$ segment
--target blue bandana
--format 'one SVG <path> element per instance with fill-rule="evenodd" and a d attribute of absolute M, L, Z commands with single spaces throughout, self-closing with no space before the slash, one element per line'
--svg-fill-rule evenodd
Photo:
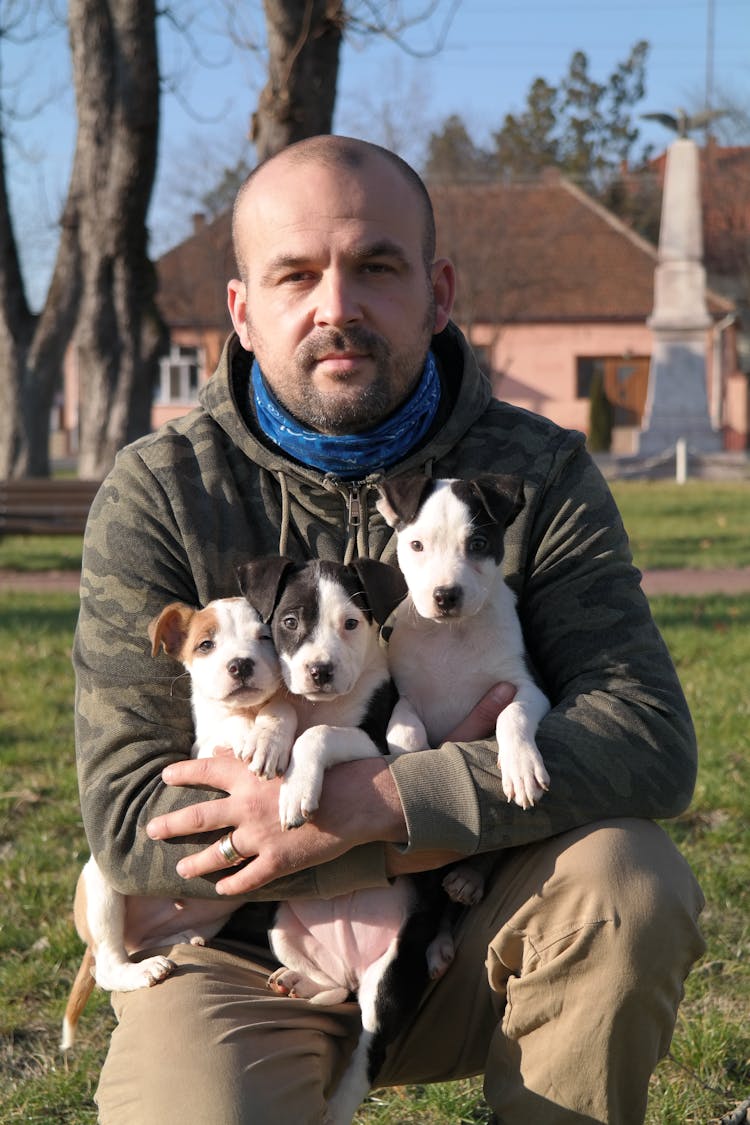
<path fill-rule="evenodd" d="M 419 383 L 407 401 L 391 416 L 374 428 L 355 434 L 329 435 L 307 428 L 284 409 L 270 390 L 256 360 L 252 366 L 252 384 L 258 421 L 264 433 L 280 448 L 298 461 L 345 480 L 362 479 L 374 471 L 386 469 L 400 460 L 426 435 L 437 413 L 441 391 L 439 376 L 432 352 L 428 352 L 426 363 Z"/>

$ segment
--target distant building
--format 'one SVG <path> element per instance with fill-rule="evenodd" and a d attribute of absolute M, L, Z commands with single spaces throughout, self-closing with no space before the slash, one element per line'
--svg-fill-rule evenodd
<path fill-rule="evenodd" d="M 440 183 L 430 188 L 438 225 L 438 253 L 452 258 L 458 271 L 458 296 L 454 318 L 469 338 L 492 381 L 495 396 L 547 416 L 563 426 L 587 431 L 591 382 L 599 372 L 614 410 L 613 453 L 631 453 L 643 413 L 653 339 L 646 322 L 652 310 L 656 248 L 555 171 L 532 183 Z M 226 280 L 236 274 L 231 243 L 231 215 L 226 213 L 209 223 L 196 215 L 193 234 L 158 260 L 159 306 L 170 331 L 171 351 L 162 361 L 160 382 L 153 408 L 153 425 L 188 411 L 195 402 L 199 388 L 213 370 L 231 324 L 226 306 Z M 750 427 L 748 381 L 737 366 L 737 326 L 733 302 L 711 290 L 707 298 L 712 325 L 707 329 L 708 395 L 726 449 L 746 449 Z"/>

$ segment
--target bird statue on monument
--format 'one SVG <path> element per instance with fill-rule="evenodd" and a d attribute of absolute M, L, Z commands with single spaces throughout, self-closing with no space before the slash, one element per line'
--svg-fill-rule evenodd
<path fill-rule="evenodd" d="M 676 115 L 665 113 L 656 112 L 641 114 L 641 119 L 657 121 L 678 135 L 678 137 L 684 138 L 688 136 L 690 132 L 704 128 L 712 122 L 726 115 L 726 110 L 712 110 L 708 109 L 689 115 L 684 109 L 679 108 Z"/>

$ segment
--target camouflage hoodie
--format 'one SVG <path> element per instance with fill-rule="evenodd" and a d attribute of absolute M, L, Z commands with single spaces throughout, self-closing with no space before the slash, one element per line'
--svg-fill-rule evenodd
<path fill-rule="evenodd" d="M 653 622 L 621 521 L 606 484 L 585 449 L 582 435 L 494 399 L 461 334 L 451 325 L 433 341 L 446 395 L 441 417 L 425 444 L 398 467 L 398 472 L 426 470 L 436 476 L 467 477 L 483 471 L 515 474 L 523 484 L 524 506 L 506 538 L 506 579 L 516 593 L 530 658 L 554 707 L 541 724 L 538 741 L 553 783 L 536 809 L 524 812 L 504 800 L 492 742 L 453 744 L 399 758 L 391 767 L 404 805 L 411 849 L 442 848 L 467 855 L 531 842 L 587 822 L 610 816 L 667 817 L 680 813 L 689 802 L 695 778 L 696 750 L 690 717 L 669 655 Z M 147 623 L 172 599 L 198 605 L 237 592 L 235 570 L 241 561 L 273 552 L 344 560 L 356 554 L 392 561 L 396 545 L 375 507 L 374 477 L 352 487 L 292 462 L 262 443 L 245 421 L 249 358 L 232 335 L 195 411 L 121 451 L 93 506 L 85 538 L 80 615 L 73 652 L 77 678 L 77 751 L 82 810 L 90 847 L 115 885 L 125 892 L 212 895 L 211 880 L 182 881 L 173 873 L 177 861 L 196 841 L 151 842 L 144 833 L 147 820 L 172 808 L 211 797 L 204 791 L 168 789 L 159 780 L 164 765 L 189 753 L 192 737 L 187 681 L 169 658 L 151 659 Z M 384 881 L 384 848 L 374 844 L 268 887 L 255 898 L 337 893 Z"/>

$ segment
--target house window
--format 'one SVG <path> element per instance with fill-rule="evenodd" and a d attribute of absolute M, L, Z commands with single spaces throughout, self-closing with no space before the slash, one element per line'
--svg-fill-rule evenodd
<path fill-rule="evenodd" d="M 578 398 L 589 398 L 595 374 L 601 376 L 606 396 L 614 408 L 614 424 L 621 426 L 638 426 L 642 418 L 648 386 L 649 360 L 648 356 L 577 357 L 576 382 L 576 394 Z"/>
<path fill-rule="evenodd" d="M 163 356 L 160 361 L 160 378 L 155 400 L 163 404 L 191 404 L 196 401 L 199 387 L 200 373 L 204 366 L 204 356 L 202 348 L 172 345 L 168 356 Z"/>

